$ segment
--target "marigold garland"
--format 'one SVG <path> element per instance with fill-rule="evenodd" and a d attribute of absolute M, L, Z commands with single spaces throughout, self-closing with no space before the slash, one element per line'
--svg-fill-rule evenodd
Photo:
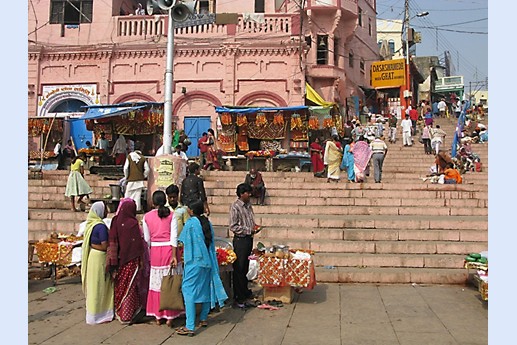
<path fill-rule="evenodd" d="M 236 122 L 237 126 L 243 126 L 248 124 L 247 118 L 245 114 L 238 114 L 236 118 Z"/>
<path fill-rule="evenodd" d="M 265 126 L 267 123 L 266 115 L 263 113 L 257 113 L 256 119 L 255 122 L 256 126 L 261 127 Z"/>
<path fill-rule="evenodd" d="M 230 113 L 222 113 L 221 116 L 221 121 L 222 125 L 230 125 L 232 122 L 232 118 Z"/>
<path fill-rule="evenodd" d="M 323 127 L 329 129 L 327 128 L 331 128 L 335 125 L 334 124 L 333 120 L 331 116 L 325 116 L 324 120 L 323 121 Z"/>
<path fill-rule="evenodd" d="M 309 117 L 308 126 L 310 130 L 315 130 L 319 129 L 319 122 L 317 117 L 315 116 L 311 116 Z"/>
<path fill-rule="evenodd" d="M 302 125 L 302 120 L 300 115 L 295 113 L 291 117 L 291 130 L 302 129 L 303 123 Z"/>
<path fill-rule="evenodd" d="M 275 125 L 282 126 L 284 125 L 284 118 L 282 113 L 276 113 L 274 116 L 273 124 Z"/>

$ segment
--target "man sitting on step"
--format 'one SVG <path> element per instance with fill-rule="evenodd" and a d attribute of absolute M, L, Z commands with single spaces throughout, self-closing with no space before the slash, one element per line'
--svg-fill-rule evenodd
<path fill-rule="evenodd" d="M 264 207 L 265 193 L 266 195 L 266 189 L 264 181 L 263 181 L 261 173 L 256 170 L 255 168 L 251 168 L 249 173 L 246 176 L 244 183 L 248 184 L 252 186 L 252 196 L 257 198 L 257 205 L 259 204 Z"/>

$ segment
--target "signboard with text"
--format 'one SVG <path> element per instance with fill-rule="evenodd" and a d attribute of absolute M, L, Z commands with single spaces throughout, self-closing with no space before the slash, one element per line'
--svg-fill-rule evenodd
<path fill-rule="evenodd" d="M 377 88 L 398 87 L 405 85 L 405 59 L 398 59 L 396 60 L 381 61 L 372 63 L 371 70 L 371 83 L 373 88 Z"/>

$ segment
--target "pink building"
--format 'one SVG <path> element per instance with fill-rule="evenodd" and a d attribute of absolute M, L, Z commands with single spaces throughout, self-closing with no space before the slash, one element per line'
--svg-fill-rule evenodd
<path fill-rule="evenodd" d="M 193 126 L 199 122 L 215 128 L 218 114 L 214 111 L 214 106 L 296 106 L 305 104 L 305 82 L 309 83 L 326 101 L 335 102 L 344 108 L 354 106 L 349 100 L 364 98 L 360 86 L 370 87 L 369 72 L 371 62 L 379 59 L 376 38 L 376 0 L 306 0 L 304 8 L 299 7 L 300 0 L 247 0 L 233 1 L 209 0 L 196 2 L 197 13 L 215 13 L 215 21 L 186 27 L 176 27 L 174 36 L 173 117 L 179 129 Z M 163 102 L 168 19 L 167 15 L 133 15 L 138 2 L 146 6 L 145 0 L 33 0 L 28 6 L 29 58 L 28 103 L 29 117 L 48 116 L 58 113 L 82 113 L 84 105 L 113 104 L 128 102 Z"/>

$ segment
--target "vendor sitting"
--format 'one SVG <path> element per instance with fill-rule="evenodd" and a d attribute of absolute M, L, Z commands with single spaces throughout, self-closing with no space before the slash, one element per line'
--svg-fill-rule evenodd
<path fill-rule="evenodd" d="M 251 168 L 249 173 L 246 176 L 244 183 L 248 184 L 252 186 L 252 196 L 258 199 L 257 201 L 257 205 L 259 204 L 264 207 L 265 193 L 266 195 L 266 189 L 264 181 L 263 181 L 261 173 L 255 170 L 255 168 Z"/>
<path fill-rule="evenodd" d="M 444 184 L 461 184 L 462 182 L 462 178 L 458 170 L 454 168 L 454 164 L 452 163 L 447 163 L 446 167 L 444 171 Z"/>

